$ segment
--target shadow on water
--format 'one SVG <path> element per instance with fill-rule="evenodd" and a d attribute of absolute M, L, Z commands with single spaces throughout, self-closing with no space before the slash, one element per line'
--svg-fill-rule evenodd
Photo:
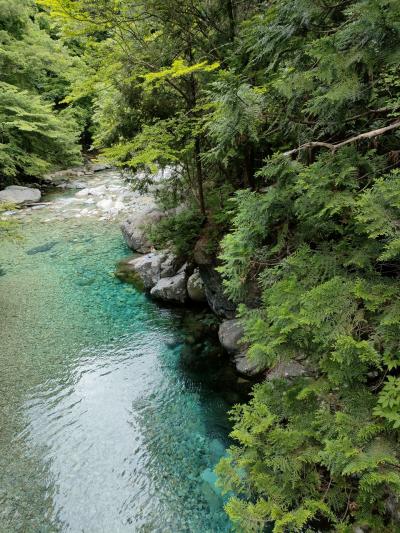
<path fill-rule="evenodd" d="M 59 241 L 51 241 L 51 242 L 38 246 L 28 250 L 26 253 L 28 255 L 34 255 L 40 253 L 45 253 L 51 250 L 58 242 Z"/>

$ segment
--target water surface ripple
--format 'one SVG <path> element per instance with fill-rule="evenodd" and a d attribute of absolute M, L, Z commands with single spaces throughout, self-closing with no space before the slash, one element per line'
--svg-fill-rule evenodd
<path fill-rule="evenodd" d="M 161 308 L 113 276 L 115 261 L 128 253 L 122 241 L 117 223 L 90 217 L 48 217 L 51 210 L 62 213 L 56 206 L 71 192 L 50 196 L 51 205 L 21 217 L 20 240 L 0 244 L 0 265 L 4 272 L 0 279 L 0 532 L 76 532 L 94 533 L 143 532 L 216 532 L 229 530 L 222 503 L 203 476 L 224 452 L 228 427 L 225 401 L 209 384 L 212 377 L 202 370 L 201 375 L 186 370 L 181 362 L 182 350 L 187 349 L 182 341 L 181 312 Z"/>

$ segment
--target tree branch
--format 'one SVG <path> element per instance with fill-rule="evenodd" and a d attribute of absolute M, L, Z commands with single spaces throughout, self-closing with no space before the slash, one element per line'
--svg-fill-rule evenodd
<path fill-rule="evenodd" d="M 362 140 L 367 139 L 371 139 L 384 134 L 400 127 L 400 120 L 397 121 L 385 127 L 384 127 L 357 135 L 346 140 L 338 143 L 330 143 L 318 141 L 309 142 L 304 144 L 297 148 L 286 152 L 282 155 L 289 156 L 293 155 L 303 150 L 309 148 L 315 148 L 319 147 L 326 148 L 334 152 L 338 149 L 349 144 Z"/>

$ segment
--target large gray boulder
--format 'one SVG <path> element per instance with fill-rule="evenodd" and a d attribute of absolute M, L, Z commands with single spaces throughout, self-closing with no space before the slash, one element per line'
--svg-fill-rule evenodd
<path fill-rule="evenodd" d="M 122 223 L 121 228 L 123 235 L 128 246 L 134 251 L 141 253 L 146 253 L 150 251 L 152 247 L 152 245 L 148 237 L 149 227 L 157 223 L 165 216 L 164 212 L 156 208 L 152 208 L 144 213 L 138 213 L 130 216 L 126 221 Z"/>
<path fill-rule="evenodd" d="M 0 192 L 0 203 L 10 203 L 20 205 L 27 203 L 35 203 L 40 201 L 41 197 L 41 193 L 39 189 L 20 186 L 13 185 L 8 187 Z"/>
<path fill-rule="evenodd" d="M 139 288 L 150 291 L 162 278 L 169 278 L 177 274 L 179 265 L 178 258 L 172 252 L 166 251 L 153 252 L 130 259 L 121 261 L 117 273 L 118 277 L 135 285 Z"/>
<path fill-rule="evenodd" d="M 151 290 L 151 295 L 155 298 L 165 301 L 177 303 L 183 303 L 187 300 L 186 281 L 186 274 L 182 272 L 172 277 L 161 278 L 155 286 Z"/>
<path fill-rule="evenodd" d="M 138 283 L 142 285 L 145 290 L 149 290 L 156 285 L 160 278 L 161 266 L 165 258 L 165 254 L 154 252 L 138 257 L 126 262 L 124 266 L 125 271 L 128 271 L 136 274 Z"/>
<path fill-rule="evenodd" d="M 207 301 L 204 284 L 200 274 L 199 269 L 196 269 L 193 273 L 188 279 L 187 284 L 187 291 L 190 299 L 196 302 L 203 302 Z"/>
<path fill-rule="evenodd" d="M 242 350 L 243 350 L 243 344 L 239 341 L 241 341 L 244 335 L 244 331 L 243 327 L 241 323 L 238 319 L 234 319 L 230 320 L 224 320 L 220 325 L 218 334 L 220 342 L 224 349 L 230 354 L 236 354 Z"/>

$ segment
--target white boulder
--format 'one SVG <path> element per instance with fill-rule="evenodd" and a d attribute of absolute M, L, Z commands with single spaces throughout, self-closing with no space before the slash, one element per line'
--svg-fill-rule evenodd
<path fill-rule="evenodd" d="M 0 203 L 10 203 L 19 205 L 27 203 L 36 203 L 40 201 L 41 197 L 41 193 L 39 189 L 35 188 L 26 187 L 13 185 L 8 187 L 0 192 Z"/>

